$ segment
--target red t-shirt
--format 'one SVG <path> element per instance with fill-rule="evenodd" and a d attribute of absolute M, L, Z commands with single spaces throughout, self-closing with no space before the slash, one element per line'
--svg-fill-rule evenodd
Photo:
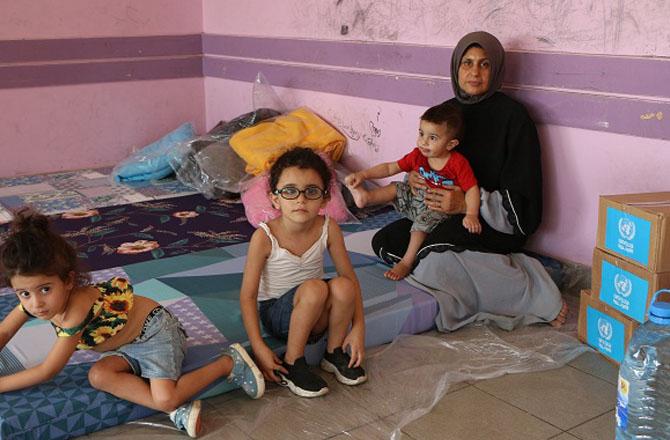
<path fill-rule="evenodd" d="M 416 148 L 397 162 L 398 166 L 405 172 L 416 171 L 426 179 L 428 186 L 435 188 L 439 188 L 443 186 L 454 185 L 458 186 L 465 192 L 473 186 L 477 185 L 477 181 L 467 159 L 460 153 L 452 151 L 449 159 L 442 170 L 432 170 L 427 159 L 421 152 L 419 148 Z"/>

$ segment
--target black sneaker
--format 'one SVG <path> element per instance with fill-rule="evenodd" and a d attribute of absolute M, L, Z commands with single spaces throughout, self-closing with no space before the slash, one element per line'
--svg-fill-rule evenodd
<path fill-rule="evenodd" d="M 361 366 L 351 368 L 348 366 L 350 361 L 350 355 L 338 347 L 331 353 L 326 352 L 322 360 L 320 365 L 323 370 L 335 374 L 337 380 L 341 383 L 348 385 L 357 385 L 365 382 L 367 378 L 365 371 Z"/>
<path fill-rule="evenodd" d="M 327 394 L 329 391 L 327 384 L 321 377 L 311 372 L 303 356 L 295 361 L 294 365 L 290 365 L 285 362 L 282 365 L 287 369 L 288 374 L 277 371 L 282 380 L 279 384 L 287 387 L 296 395 L 309 398 L 321 396 Z"/>

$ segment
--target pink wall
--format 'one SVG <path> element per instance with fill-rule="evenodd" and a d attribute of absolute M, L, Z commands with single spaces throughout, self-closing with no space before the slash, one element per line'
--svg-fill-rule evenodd
<path fill-rule="evenodd" d="M 32 0 L 28 2 L 14 1 L 4 1 L 0 3 L 0 40 L 93 37 L 116 36 L 166 35 L 196 34 L 202 32 L 202 0 L 121 0 L 117 1 L 97 0 Z"/>
<path fill-rule="evenodd" d="M 193 121 L 198 130 L 204 129 L 204 80 L 200 78 L 113 82 L 61 86 L 0 89 L 0 101 L 4 105 L 0 127 L 0 148 L 4 157 L 0 163 L 0 177 L 40 173 L 117 164 L 133 150 L 163 135 L 184 121 Z M 202 31 L 202 4 L 200 0 L 124 0 L 112 2 L 97 0 L 37 0 L 28 2 L 0 2 L 0 40 L 41 39 L 197 34 Z M 19 67 L 36 65 L 18 63 Z"/>
<path fill-rule="evenodd" d="M 670 174 L 667 169 L 670 159 L 670 141 L 642 138 L 555 126 L 539 126 L 539 133 L 543 148 L 543 166 L 545 189 L 545 206 L 543 223 L 540 230 L 533 236 L 532 247 L 541 252 L 590 265 L 596 235 L 598 203 L 598 195 L 644 192 L 668 191 L 670 187 Z"/>
<path fill-rule="evenodd" d="M 3 157 L 0 163 L 0 176 L 4 177 L 112 165 L 127 157 L 130 152 L 160 137 L 183 122 L 192 121 L 197 131 L 203 131 L 203 113 L 204 91 L 202 78 L 97 84 L 0 90 L 0 100 L 4 107 L 0 129 Z"/>

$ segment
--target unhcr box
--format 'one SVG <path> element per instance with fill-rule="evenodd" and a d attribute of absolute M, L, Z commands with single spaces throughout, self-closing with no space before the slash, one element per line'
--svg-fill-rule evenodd
<path fill-rule="evenodd" d="M 665 272 L 670 270 L 670 192 L 600 196 L 598 222 L 597 247 L 643 267 L 652 272 Z"/>
<path fill-rule="evenodd" d="M 634 330 L 639 326 L 637 322 L 625 316 L 616 310 L 603 303 L 593 296 L 589 290 L 582 290 L 581 295 L 578 325 L 578 336 L 581 341 L 591 346 L 611 360 L 617 363 L 621 363 L 624 357 L 626 348 Z"/>
<path fill-rule="evenodd" d="M 596 248 L 594 252 L 592 272 L 592 293 L 604 303 L 640 323 L 646 322 L 649 303 L 654 293 L 660 289 L 670 288 L 670 272 L 655 273 Z"/>

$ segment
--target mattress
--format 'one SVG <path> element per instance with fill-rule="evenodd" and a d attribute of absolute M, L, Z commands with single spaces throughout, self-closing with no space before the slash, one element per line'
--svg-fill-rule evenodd
<path fill-rule="evenodd" d="M 245 242 L 175 256 L 149 260 L 94 272 L 93 279 L 104 279 L 111 276 L 126 276 L 133 282 L 136 293 L 153 298 L 172 311 L 181 320 L 189 335 L 188 350 L 184 366 L 185 371 L 202 366 L 216 357 L 231 343 L 238 342 L 249 347 L 239 308 L 239 291 L 249 242 Z M 93 352 L 77 352 L 63 371 L 52 381 L 27 389 L 0 395 L 0 436 L 4 439 L 35 439 L 39 438 L 62 439 L 85 434 L 147 416 L 156 411 L 124 401 L 90 387 L 87 378 L 88 371 L 98 355 Z M 401 333 L 420 333 L 433 327 L 437 309 L 435 299 L 404 281 L 392 282 L 382 275 L 388 268 L 379 262 L 370 249 L 370 240 L 375 231 L 367 228 L 388 222 L 393 213 L 383 213 L 359 225 L 344 225 L 345 242 L 362 288 L 366 323 L 365 346 L 370 347 L 390 342 Z M 55 337 L 49 323 L 32 319 L 0 353 L 0 367 L 5 373 L 23 369 L 40 362 L 46 355 Z M 307 346 L 306 355 L 308 363 L 317 364 L 325 348 L 325 340 Z M 209 397 L 229 391 L 233 388 L 224 379 L 210 386 L 200 397 Z M 12 294 L 0 295 L 0 313 L 5 314 L 18 302 Z M 266 341 L 278 354 L 283 351 L 284 343 L 265 334 Z M 336 271 L 328 255 L 325 269 L 328 276 Z"/>

